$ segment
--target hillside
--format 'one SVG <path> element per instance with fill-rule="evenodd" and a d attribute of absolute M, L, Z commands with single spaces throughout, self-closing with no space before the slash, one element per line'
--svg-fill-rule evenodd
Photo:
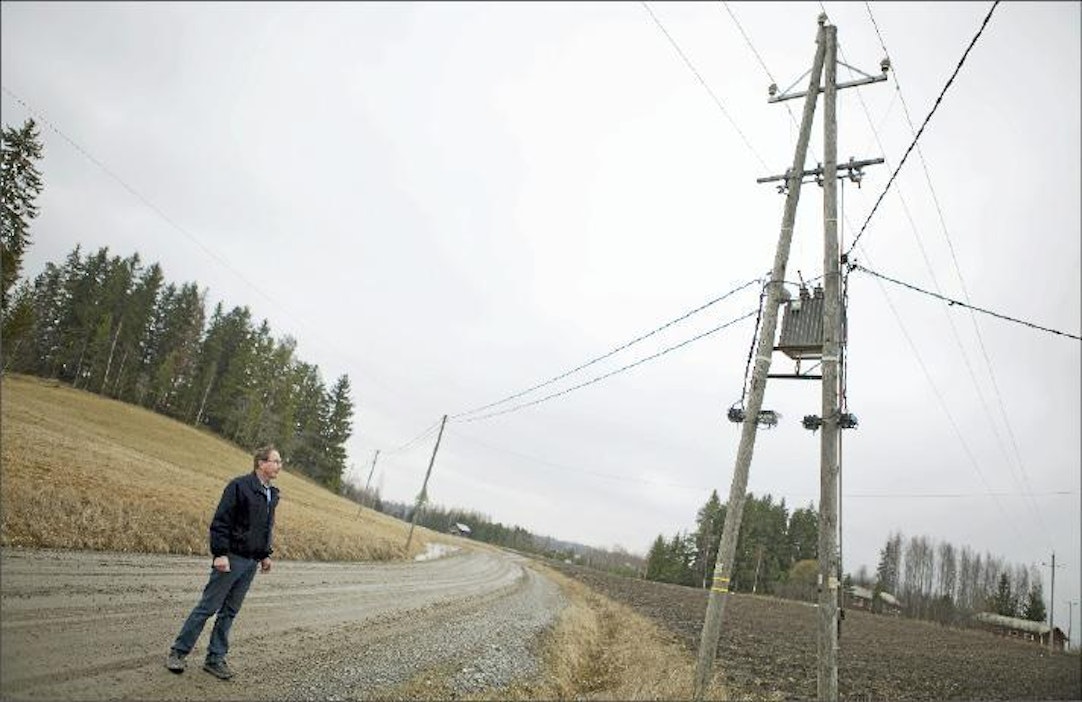
<path fill-rule="evenodd" d="M 207 527 L 226 480 L 251 470 L 250 454 L 216 436 L 132 405 L 107 399 L 48 380 L 16 375 L 2 378 L 0 390 L 0 545 L 7 547 L 58 548 L 184 554 L 208 554 Z M 276 482 L 284 494 L 277 516 L 275 544 L 277 558 L 315 560 L 397 560 L 420 553 L 435 534 L 423 528 L 415 532 L 408 555 L 404 548 L 407 526 L 396 519 L 365 509 L 291 472 L 287 463 Z"/>

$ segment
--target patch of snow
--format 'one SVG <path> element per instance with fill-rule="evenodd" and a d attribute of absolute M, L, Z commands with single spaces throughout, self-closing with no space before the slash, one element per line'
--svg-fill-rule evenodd
<path fill-rule="evenodd" d="M 457 551 L 460 547 L 437 543 L 427 543 L 425 552 L 414 557 L 414 561 L 424 561 L 439 558 L 450 553 Z"/>

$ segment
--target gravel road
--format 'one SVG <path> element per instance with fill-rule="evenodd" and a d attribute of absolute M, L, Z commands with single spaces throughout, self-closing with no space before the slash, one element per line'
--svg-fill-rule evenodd
<path fill-rule="evenodd" d="M 210 558 L 88 552 L 2 550 L 0 554 L 0 697 L 7 699 L 238 699 L 341 700 L 384 696 L 397 685 L 434 675 L 457 694 L 498 687 L 538 671 L 533 645 L 566 604 L 557 586 L 524 566 L 526 560 L 510 554 L 467 550 L 408 564 L 277 562 L 269 574 L 258 574 L 231 632 L 230 663 L 237 675 L 231 682 L 221 682 L 199 669 L 212 621 L 189 658 L 189 671 L 177 677 L 163 668 L 168 648 L 207 580 Z"/>

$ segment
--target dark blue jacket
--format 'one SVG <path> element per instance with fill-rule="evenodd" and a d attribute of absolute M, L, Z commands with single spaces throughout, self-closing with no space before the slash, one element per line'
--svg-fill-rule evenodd
<path fill-rule="evenodd" d="M 275 509 L 279 500 L 279 488 L 270 486 L 271 498 L 269 503 L 259 478 L 252 472 L 234 479 L 226 486 L 210 526 L 210 547 L 214 558 L 230 553 L 257 560 L 265 558 L 273 552 L 271 543 Z"/>

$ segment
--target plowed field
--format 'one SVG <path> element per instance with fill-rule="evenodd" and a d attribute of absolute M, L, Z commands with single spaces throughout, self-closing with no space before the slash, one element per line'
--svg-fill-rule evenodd
<path fill-rule="evenodd" d="M 989 700 L 1082 700 L 1082 665 L 1078 654 L 1051 653 L 1036 644 L 1004 639 L 986 632 L 946 627 L 937 624 L 847 610 L 842 627 L 839 658 L 839 695 L 846 700 L 938 700 L 942 699 Z M 753 595 L 733 595 L 728 600 L 716 665 L 728 689 L 743 699 L 814 699 L 817 695 L 817 619 L 814 605 Z M 672 631 L 694 654 L 697 650 L 708 597 L 704 590 L 620 577 L 566 564 L 548 563 L 611 598 L 628 605 Z"/>

